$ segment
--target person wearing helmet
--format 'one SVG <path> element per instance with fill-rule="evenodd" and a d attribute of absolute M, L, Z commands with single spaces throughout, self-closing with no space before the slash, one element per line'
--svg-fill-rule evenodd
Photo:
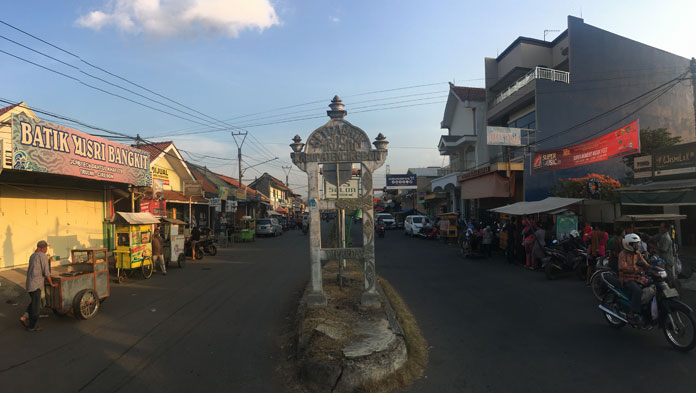
<path fill-rule="evenodd" d="M 627 235 L 623 238 L 622 243 L 623 249 L 619 255 L 618 261 L 619 275 L 619 279 L 622 284 L 624 289 L 630 292 L 631 296 L 631 311 L 629 314 L 629 320 L 636 322 L 640 315 L 641 307 L 642 285 L 647 285 L 647 278 L 644 274 L 644 269 L 649 266 L 640 253 L 640 248 L 641 238 L 637 235 L 632 233 Z"/>

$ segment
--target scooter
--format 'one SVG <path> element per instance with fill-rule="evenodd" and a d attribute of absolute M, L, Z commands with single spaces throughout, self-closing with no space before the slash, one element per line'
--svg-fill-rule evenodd
<path fill-rule="evenodd" d="M 217 248 L 215 244 L 215 240 L 211 235 L 210 237 L 206 239 L 199 242 L 200 247 L 206 255 L 215 256 L 217 253 Z"/>
<path fill-rule="evenodd" d="M 675 349 L 686 352 L 696 347 L 696 322 L 691 307 L 679 300 L 679 293 L 675 288 L 671 288 L 666 281 L 669 277 L 663 268 L 651 265 L 647 270 L 648 284 L 643 290 L 641 302 L 641 313 L 630 320 L 628 316 L 631 308 L 631 296 L 621 288 L 621 284 L 616 276 L 607 271 L 600 273 L 608 289 L 608 291 L 598 308 L 604 313 L 605 320 L 613 327 L 618 329 L 628 324 L 632 327 L 647 330 L 651 330 L 657 327 L 662 328 L 666 339 Z"/>
<path fill-rule="evenodd" d="M 204 255 L 204 253 L 201 247 L 200 241 L 196 243 L 195 249 L 196 259 L 199 260 L 203 259 Z M 186 238 L 185 243 L 185 255 L 188 256 L 192 256 L 191 240 L 190 236 Z"/>
<path fill-rule="evenodd" d="M 377 231 L 378 237 L 383 238 L 385 237 L 386 230 L 386 226 L 384 222 L 380 221 L 377 225 Z"/>

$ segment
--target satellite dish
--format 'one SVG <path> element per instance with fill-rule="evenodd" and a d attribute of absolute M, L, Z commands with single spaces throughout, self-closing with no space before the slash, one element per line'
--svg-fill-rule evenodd
<path fill-rule="evenodd" d="M 352 163 L 341 163 L 337 165 L 335 164 L 324 164 L 322 170 L 323 175 L 326 182 L 331 185 L 336 186 L 342 185 L 346 183 L 351 179 L 352 175 Z M 338 168 L 338 175 L 337 172 L 337 166 Z"/>

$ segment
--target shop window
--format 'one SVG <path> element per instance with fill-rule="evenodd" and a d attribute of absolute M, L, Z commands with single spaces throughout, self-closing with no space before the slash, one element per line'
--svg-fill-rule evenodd
<path fill-rule="evenodd" d="M 120 246 L 128 246 L 130 245 L 129 240 L 129 234 L 127 233 L 118 233 L 117 236 L 117 245 Z"/>

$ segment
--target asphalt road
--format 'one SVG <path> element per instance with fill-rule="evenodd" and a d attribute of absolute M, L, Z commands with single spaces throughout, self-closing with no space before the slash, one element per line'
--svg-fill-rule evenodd
<path fill-rule="evenodd" d="M 189 265 L 183 270 L 171 266 L 168 276 L 155 275 L 149 280 L 134 279 L 111 287 L 113 293 L 93 320 L 79 322 L 70 317 L 41 318 L 42 333 L 25 333 L 16 321 L 23 307 L 0 304 L 0 392 L 195 392 L 286 392 L 287 386 L 277 371 L 284 342 L 281 337 L 309 275 L 307 237 L 297 230 L 275 239 L 259 239 Z M 461 260 L 456 249 L 436 242 L 407 238 L 399 231 L 388 231 L 385 239 L 377 238 L 377 273 L 389 280 L 409 305 L 431 347 L 426 374 L 405 392 L 696 392 L 696 353 L 683 354 L 671 349 L 660 331 L 645 332 L 627 328 L 616 331 L 605 323 L 588 288 L 575 279 L 547 282 L 541 272 L 532 272 L 507 264 L 499 257 L 488 260 Z M 692 302 L 693 292 L 686 296 Z"/>
<path fill-rule="evenodd" d="M 457 248 L 431 241 L 407 238 L 400 231 L 388 231 L 386 239 L 376 239 L 377 271 L 395 287 L 415 315 L 430 346 L 430 360 L 424 376 L 405 392 L 625 392 L 696 392 L 696 352 L 685 354 L 672 350 L 661 330 L 641 331 L 626 327 L 616 331 L 606 323 L 590 291 L 583 282 L 573 278 L 548 282 L 541 271 L 531 271 L 506 263 L 500 254 L 489 260 L 465 260 L 458 256 Z M 686 301 L 696 306 L 694 292 L 685 293 Z"/>
<path fill-rule="evenodd" d="M 71 317 L 50 317 L 40 319 L 41 332 L 26 333 L 16 321 L 23 310 L 21 306 L 2 305 L 0 312 L 0 392 L 283 392 L 283 380 L 277 373 L 281 330 L 288 312 L 296 307 L 296 301 L 309 276 L 307 238 L 298 231 L 291 231 L 278 238 L 259 239 L 253 243 L 246 243 L 195 263 L 190 262 L 184 270 L 172 266 L 166 278 L 156 273 L 150 280 L 134 279 L 111 285 L 111 295 L 93 319 L 79 322 Z"/>

